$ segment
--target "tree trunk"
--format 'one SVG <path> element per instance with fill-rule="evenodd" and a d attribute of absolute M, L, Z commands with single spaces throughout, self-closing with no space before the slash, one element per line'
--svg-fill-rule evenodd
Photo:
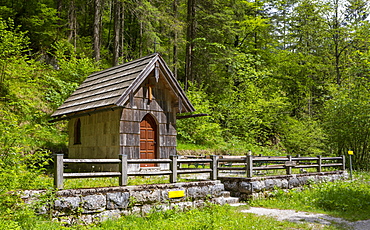
<path fill-rule="evenodd" d="M 121 25 L 120 20 L 121 10 L 121 6 L 120 1 L 116 0 L 114 0 L 114 28 L 113 55 L 113 61 L 112 65 L 114 66 L 118 65 L 118 61 L 120 52 L 120 43 Z"/>
<path fill-rule="evenodd" d="M 95 11 L 94 12 L 93 39 L 93 48 L 94 54 L 93 54 L 95 61 L 99 61 L 100 59 L 101 39 L 101 16 L 102 0 L 94 0 Z"/>
<path fill-rule="evenodd" d="M 62 18 L 63 4 L 63 0 L 58 0 L 56 1 L 57 7 L 56 5 L 57 11 L 57 16 L 60 18 Z M 62 22 L 63 24 L 62 20 L 59 20 L 58 25 L 59 25 L 58 30 L 60 32 L 62 32 L 63 25 Z"/>
<path fill-rule="evenodd" d="M 339 21 L 338 17 L 339 17 L 338 13 L 339 9 L 338 0 L 336 0 L 335 5 L 335 19 L 334 26 L 335 32 L 334 36 L 335 52 L 335 62 L 336 78 L 336 82 L 339 87 L 341 84 L 341 80 L 340 65 L 340 61 L 339 42 L 339 37 L 340 37 L 339 33 L 339 29 L 340 25 L 339 26 Z"/>
<path fill-rule="evenodd" d="M 121 4 L 121 42 L 120 40 L 121 44 L 121 52 L 122 62 L 124 63 L 126 58 L 125 53 L 124 45 L 125 41 L 125 30 L 124 32 L 125 24 L 124 22 L 125 18 L 125 4 L 123 1 Z"/>
<path fill-rule="evenodd" d="M 174 38 L 173 53 L 173 73 L 175 78 L 177 79 L 177 71 L 178 55 L 177 46 L 178 34 L 176 28 L 174 31 L 173 40 Z M 174 18 L 177 23 L 177 14 L 178 0 L 174 0 L 173 2 L 173 6 Z"/>
<path fill-rule="evenodd" d="M 139 56 L 142 57 L 143 53 L 143 23 L 140 19 L 140 31 L 139 46 Z"/>
<path fill-rule="evenodd" d="M 185 91 L 187 88 L 188 81 L 193 82 L 194 78 L 193 73 L 193 53 L 195 34 L 195 1 L 197 0 L 188 0 L 187 17 L 187 34 L 186 53 L 186 57 L 185 78 Z"/>
<path fill-rule="evenodd" d="M 77 42 L 76 43 L 77 37 L 77 20 L 76 13 L 75 0 L 71 0 L 70 2 L 69 9 L 69 18 L 68 16 L 69 24 L 69 33 L 68 40 L 70 43 L 72 39 L 73 41 L 73 42 L 75 50 L 76 50 Z"/>

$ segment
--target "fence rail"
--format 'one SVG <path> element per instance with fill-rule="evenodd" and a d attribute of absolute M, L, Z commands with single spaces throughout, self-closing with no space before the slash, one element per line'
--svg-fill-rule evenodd
<path fill-rule="evenodd" d="M 205 173 L 209 174 L 211 180 L 217 180 L 219 171 L 233 171 L 245 173 L 247 177 L 253 177 L 254 172 L 265 170 L 286 170 L 286 174 L 291 175 L 293 168 L 303 169 L 308 168 L 315 168 L 317 172 L 321 172 L 323 167 L 336 167 L 345 170 L 345 157 L 324 157 L 320 156 L 314 157 L 294 157 L 290 156 L 282 157 L 250 156 L 210 156 L 210 158 L 192 158 L 184 159 L 177 156 L 170 156 L 170 159 L 127 159 L 127 155 L 119 155 L 119 159 L 64 159 L 62 154 L 56 154 L 54 157 L 54 186 L 59 189 L 63 189 L 63 182 L 64 178 L 108 177 L 119 177 L 119 186 L 127 185 L 128 176 L 146 176 L 169 175 L 171 184 L 177 182 L 178 175 L 182 174 Z M 75 173 L 64 173 L 64 164 L 83 164 L 85 163 L 104 164 L 119 164 L 119 172 L 97 172 Z M 170 170 L 152 171 L 142 171 L 132 172 L 127 169 L 130 164 L 144 164 L 142 163 L 157 164 L 168 164 Z M 197 168 L 189 168 L 190 165 L 195 165 Z M 198 168 L 198 165 L 202 165 L 204 168 Z M 188 167 L 182 167 L 186 164 Z"/>
<path fill-rule="evenodd" d="M 63 182 L 64 178 L 78 178 L 101 177 L 119 177 L 119 185 L 122 186 L 127 185 L 128 176 L 145 176 L 168 175 L 170 176 L 170 182 L 173 183 L 177 182 L 178 176 L 180 174 L 205 173 L 209 173 L 212 180 L 217 180 L 217 167 L 212 165 L 214 161 L 217 162 L 217 156 L 214 156 L 210 159 L 178 159 L 178 156 L 170 156 L 170 159 L 127 159 L 127 155 L 119 155 L 119 159 L 64 159 L 62 154 L 56 154 L 54 157 L 54 186 L 59 189 L 63 189 Z M 64 168 L 65 164 L 86 164 L 84 163 L 105 164 L 119 164 L 119 172 L 96 172 L 74 173 L 65 173 Z M 171 170 L 151 171 L 140 171 L 130 172 L 127 167 L 131 164 L 144 164 L 142 163 L 157 164 L 168 164 L 170 169 Z M 210 165 L 210 168 L 185 168 L 181 167 L 181 163 L 191 164 L 202 164 L 206 163 Z"/>
<path fill-rule="evenodd" d="M 274 170 L 286 170 L 286 174 L 291 176 L 293 168 L 303 169 L 308 168 L 315 168 L 317 172 L 321 172 L 323 167 L 333 167 L 340 168 L 345 171 L 345 156 L 337 157 L 324 157 L 320 156 L 314 157 L 293 157 L 289 155 L 285 157 L 277 157 L 255 156 L 242 156 L 236 159 L 235 156 L 224 156 L 218 160 L 221 164 L 218 168 L 219 171 L 238 171 L 246 173 L 247 177 L 253 177 L 253 172 L 267 170 L 265 171 Z"/>

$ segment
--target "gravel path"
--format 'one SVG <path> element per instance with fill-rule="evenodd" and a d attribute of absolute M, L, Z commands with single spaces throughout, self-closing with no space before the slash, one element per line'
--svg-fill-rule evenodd
<path fill-rule="evenodd" d="M 285 220 L 293 222 L 308 222 L 325 225 L 329 225 L 334 224 L 342 226 L 347 229 L 360 230 L 370 230 L 370 220 L 366 220 L 360 221 L 350 222 L 343 219 L 330 216 L 325 214 L 311 213 L 292 210 L 287 210 L 271 209 L 256 207 L 252 207 L 247 210 L 241 210 L 241 212 L 249 213 L 253 213 L 259 215 L 263 215 L 275 217 L 276 219 L 281 221 Z"/>

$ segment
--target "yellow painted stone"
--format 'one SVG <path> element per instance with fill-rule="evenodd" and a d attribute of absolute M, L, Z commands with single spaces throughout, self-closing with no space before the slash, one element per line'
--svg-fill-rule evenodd
<path fill-rule="evenodd" d="M 185 196 L 185 190 L 177 190 L 175 191 L 168 191 L 168 197 L 171 198 L 180 198 Z"/>

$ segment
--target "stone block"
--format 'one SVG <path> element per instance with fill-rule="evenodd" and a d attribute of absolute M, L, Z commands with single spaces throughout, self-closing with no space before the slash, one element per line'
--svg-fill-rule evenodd
<path fill-rule="evenodd" d="M 212 196 L 213 197 L 217 197 L 221 196 L 222 193 L 225 189 L 223 184 L 217 184 L 215 185 L 210 187 L 210 193 Z"/>
<path fill-rule="evenodd" d="M 299 180 L 297 178 L 293 177 L 288 181 L 288 186 L 289 188 L 298 187 L 300 184 Z"/>
<path fill-rule="evenodd" d="M 288 180 L 284 179 L 282 180 L 281 181 L 281 188 L 285 189 L 289 188 L 289 184 Z"/>
<path fill-rule="evenodd" d="M 205 198 L 210 195 L 210 192 L 208 187 L 192 187 L 187 189 L 187 196 L 194 199 L 198 199 Z"/>
<path fill-rule="evenodd" d="M 298 177 L 299 183 L 301 186 L 304 185 L 308 184 L 308 177 L 306 176 L 302 176 L 304 177 Z"/>
<path fill-rule="evenodd" d="M 152 209 L 155 208 L 151 205 L 144 205 L 142 206 L 141 207 L 141 213 L 142 215 L 146 215 L 152 212 Z"/>
<path fill-rule="evenodd" d="M 226 203 L 226 201 L 224 197 L 218 197 L 213 199 L 212 198 L 212 202 L 215 204 L 220 205 L 225 205 Z"/>
<path fill-rule="evenodd" d="M 260 181 L 254 181 L 250 183 L 252 187 L 252 190 L 250 191 L 255 192 L 259 192 L 263 190 L 264 189 L 265 189 L 264 183 Z"/>
<path fill-rule="evenodd" d="M 177 208 L 182 211 L 185 211 L 190 209 L 193 208 L 193 202 L 181 202 L 177 203 L 173 203 L 171 206 L 171 208 Z"/>
<path fill-rule="evenodd" d="M 143 191 L 132 191 L 130 195 L 135 202 L 135 204 L 148 204 L 160 202 L 163 198 L 161 196 L 161 191 L 159 190 L 145 190 Z"/>
<path fill-rule="evenodd" d="M 248 182 L 244 182 L 244 181 L 240 183 L 239 188 L 239 192 L 249 194 L 253 193 L 252 192 L 252 183 Z"/>
<path fill-rule="evenodd" d="M 125 209 L 128 207 L 130 194 L 128 193 L 130 192 L 119 192 L 115 193 L 107 193 L 107 209 Z"/>
<path fill-rule="evenodd" d="M 81 202 L 81 201 L 80 197 L 60 197 L 56 199 L 54 203 L 54 209 L 58 211 L 69 212 L 77 210 Z"/>
<path fill-rule="evenodd" d="M 264 181 L 265 187 L 266 190 L 270 190 L 274 189 L 274 188 L 276 185 L 275 181 L 270 179 L 268 179 Z"/>
<path fill-rule="evenodd" d="M 107 221 L 105 220 L 113 219 L 117 219 L 121 217 L 121 212 L 118 210 L 109 210 L 93 215 L 92 219 L 97 221 L 98 222 Z"/>
<path fill-rule="evenodd" d="M 82 198 L 82 200 L 83 206 L 82 204 L 83 209 L 83 213 L 87 213 L 98 212 L 104 211 L 106 206 L 106 196 L 102 195 L 90 195 Z"/>
<path fill-rule="evenodd" d="M 273 180 L 276 188 L 282 188 L 283 183 L 281 182 L 284 180 L 279 179 L 275 179 Z"/>
<path fill-rule="evenodd" d="M 139 206 L 133 206 L 131 209 L 130 213 L 129 211 L 130 215 L 140 215 L 141 213 L 141 207 Z"/>
<path fill-rule="evenodd" d="M 225 187 L 225 190 L 232 191 L 237 191 L 238 189 L 238 183 L 234 181 L 224 181 L 223 183 Z"/>

